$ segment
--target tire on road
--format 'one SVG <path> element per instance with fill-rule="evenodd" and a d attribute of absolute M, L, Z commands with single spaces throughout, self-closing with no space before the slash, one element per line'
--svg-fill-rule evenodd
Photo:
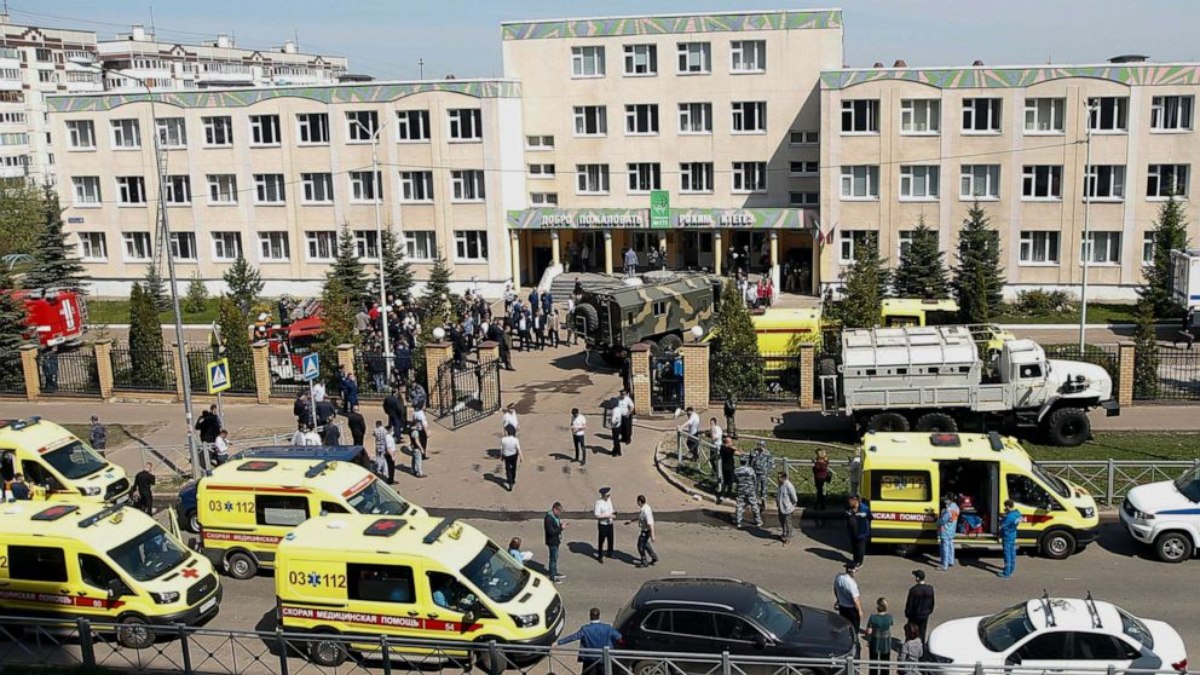
<path fill-rule="evenodd" d="M 345 643 L 336 639 L 336 634 L 329 632 L 317 632 L 310 643 L 308 651 L 310 661 L 322 667 L 333 668 L 340 666 L 349 658 L 349 653 Z"/>
<path fill-rule="evenodd" d="M 1190 537 L 1187 533 L 1179 531 L 1169 531 L 1161 534 L 1154 540 L 1154 549 L 1159 559 L 1164 562 L 1171 563 L 1179 563 L 1190 559 L 1194 553 L 1194 547 Z"/>
<path fill-rule="evenodd" d="M 116 638 L 118 643 L 125 648 L 141 650 L 152 646 L 155 640 L 155 634 L 145 619 L 139 616 L 131 615 L 121 619 L 120 624 L 116 629 Z"/>
<path fill-rule="evenodd" d="M 1045 430 L 1051 442 L 1055 445 L 1066 447 L 1076 447 L 1086 442 L 1091 436 L 1090 422 L 1084 410 L 1077 408 L 1061 408 L 1049 414 L 1044 423 Z"/>
<path fill-rule="evenodd" d="M 250 555 L 241 551 L 236 551 L 227 556 L 225 562 L 226 569 L 231 577 L 241 580 L 251 579 L 256 575 L 258 566 L 254 558 Z"/>
<path fill-rule="evenodd" d="M 1062 529 L 1053 529 L 1043 533 L 1039 540 L 1039 549 L 1044 556 L 1053 560 L 1064 560 L 1075 552 L 1077 544 L 1076 537 L 1069 531 Z"/>
<path fill-rule="evenodd" d="M 918 417 L 914 426 L 915 431 L 938 433 L 953 433 L 958 431 L 958 427 L 957 422 L 954 417 L 947 413 L 941 412 L 930 412 Z"/>
<path fill-rule="evenodd" d="M 873 415 L 868 418 L 866 424 L 866 429 L 878 432 L 905 432 L 909 430 L 909 424 L 907 419 L 899 413 L 895 412 L 881 412 Z"/>

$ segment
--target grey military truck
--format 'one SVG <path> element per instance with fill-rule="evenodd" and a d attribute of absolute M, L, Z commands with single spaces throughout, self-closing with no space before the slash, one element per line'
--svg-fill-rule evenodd
<path fill-rule="evenodd" d="M 587 348 L 599 354 L 609 363 L 618 363 L 620 352 L 637 343 L 650 342 L 654 353 L 674 350 L 682 345 L 685 334 L 694 326 L 699 325 L 707 331 L 715 317 L 722 286 L 721 277 L 705 274 L 636 277 L 616 287 L 585 289 L 573 315 L 573 325 L 578 335 L 584 338 Z"/>

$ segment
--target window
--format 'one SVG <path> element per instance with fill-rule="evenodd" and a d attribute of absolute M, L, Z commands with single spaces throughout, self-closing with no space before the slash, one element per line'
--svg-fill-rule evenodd
<path fill-rule="evenodd" d="M 1173 95 L 1169 96 L 1152 96 L 1151 117 L 1151 129 L 1158 131 L 1184 131 L 1192 129 L 1193 96 Z"/>
<path fill-rule="evenodd" d="M 259 232 L 260 247 L 260 261 L 285 261 L 289 259 L 290 255 L 288 237 L 286 232 Z"/>
<path fill-rule="evenodd" d="M 373 602 L 411 604 L 415 602 L 415 587 L 412 567 L 397 565 L 362 564 L 346 563 L 347 574 L 343 581 L 348 583 L 348 594 L 349 599 Z"/>
<path fill-rule="evenodd" d="M 1027 134 L 1060 134 L 1064 133 L 1065 112 L 1066 102 L 1064 98 L 1031 98 L 1025 100 L 1025 116 L 1024 129 Z"/>
<path fill-rule="evenodd" d="M 308 500 L 307 496 L 273 495 L 257 494 L 255 498 L 255 514 L 258 525 L 284 526 L 293 527 L 300 524 L 309 517 Z"/>
<path fill-rule="evenodd" d="M 328 114 L 324 113 L 298 113 L 297 119 L 299 143 L 312 145 L 319 144 L 328 144 L 330 139 Z"/>
<path fill-rule="evenodd" d="M 624 75 L 629 76 L 649 76 L 657 74 L 657 46 L 652 44 L 633 44 L 624 46 Z"/>
<path fill-rule="evenodd" d="M 789 134 L 789 145 L 817 145 L 819 142 L 819 132 L 815 131 L 791 131 Z"/>
<path fill-rule="evenodd" d="M 761 133 L 766 132 L 766 101 L 755 101 L 753 102 L 733 102 L 732 107 L 732 133 Z"/>
<path fill-rule="evenodd" d="M 433 200 L 433 171 L 406 171 L 400 173 L 402 200 L 408 202 L 429 202 Z"/>
<path fill-rule="evenodd" d="M 9 571 L 8 578 L 16 580 L 51 582 L 67 582 L 68 578 L 64 552 L 61 548 L 51 547 L 10 545 L 7 550 Z"/>
<path fill-rule="evenodd" d="M 455 241 L 455 261 L 484 261 L 488 258 L 487 241 L 487 231 L 471 230 L 467 231 L 454 231 Z"/>
<path fill-rule="evenodd" d="M 1094 131 L 1109 132 L 1127 132 L 1128 108 L 1128 97 L 1099 97 L 1088 99 L 1088 110 L 1089 128 Z"/>
<path fill-rule="evenodd" d="M 1050 661 L 1057 661 L 1067 659 L 1069 654 L 1068 645 L 1068 639 L 1070 634 L 1064 631 L 1048 632 L 1034 637 L 1019 648 L 1016 653 L 1023 660 Z M 1012 481 L 1010 477 L 1010 485 Z"/>
<path fill-rule="evenodd" d="M 1027 200 L 1061 200 L 1061 187 L 1062 165 L 1026 165 L 1023 169 L 1023 197 Z"/>
<path fill-rule="evenodd" d="M 138 119 L 120 119 L 111 121 L 111 126 L 113 138 L 113 147 L 116 149 L 133 149 L 140 148 L 140 131 Z"/>
<path fill-rule="evenodd" d="M 862 133 L 869 134 L 877 134 L 879 130 L 879 101 L 875 99 L 862 99 L 858 100 L 842 100 L 841 119 L 841 129 L 844 134 Z"/>
<path fill-rule="evenodd" d="M 107 591 L 111 588 L 120 589 L 122 593 L 129 593 L 133 592 L 124 583 L 116 572 L 100 558 L 94 555 L 86 554 L 78 554 L 78 561 L 81 580 L 90 587 L 103 591 Z"/>
<path fill-rule="evenodd" d="M 960 198 L 964 200 L 990 200 L 999 198 L 1000 176 L 1000 165 L 961 165 L 961 177 Z"/>
<path fill-rule="evenodd" d="M 762 40 L 736 40 L 731 42 L 731 73 L 759 73 L 765 71 L 766 65 L 766 43 Z"/>
<path fill-rule="evenodd" d="M 1071 641 L 1073 648 L 1071 657 L 1064 655 L 1057 657 L 1061 660 L 1072 659 L 1086 661 L 1126 661 L 1138 658 L 1141 653 L 1116 636 L 1098 633 L 1073 632 Z M 1099 667 L 1105 664 L 1095 664 Z"/>
<path fill-rule="evenodd" d="M 732 162 L 732 192 L 737 193 L 767 192 L 767 162 Z"/>
<path fill-rule="evenodd" d="M 165 188 L 166 203 L 169 204 L 181 205 L 190 204 L 192 200 L 190 181 L 190 176 L 186 175 L 171 175 L 166 177 Z"/>
<path fill-rule="evenodd" d="M 1007 474 L 1007 481 L 1008 497 L 1018 504 L 1030 507 L 1041 508 L 1054 507 L 1057 503 L 1048 492 L 1028 476 L 1017 474 Z"/>
<path fill-rule="evenodd" d="M 452 200 L 458 202 L 473 202 L 485 200 L 485 175 L 483 170 L 452 170 L 451 174 Z"/>
<path fill-rule="evenodd" d="M 74 203 L 76 206 L 85 205 L 98 205 L 102 202 L 101 194 L 100 179 L 96 176 L 81 176 L 72 178 L 74 189 Z"/>
<path fill-rule="evenodd" d="M 78 232 L 79 242 L 78 252 L 81 259 L 87 261 L 102 261 L 107 260 L 106 235 L 102 232 Z"/>
<path fill-rule="evenodd" d="M 256 174 L 254 177 L 256 189 L 256 202 L 259 204 L 283 204 L 285 201 L 285 191 L 284 176 L 281 174 Z"/>
<path fill-rule="evenodd" d="M 897 255 L 900 257 L 904 256 L 912 244 L 914 237 L 914 230 L 901 230 L 897 232 Z"/>
<path fill-rule="evenodd" d="M 644 193 L 654 190 L 661 189 L 661 171 L 659 163 L 629 163 L 628 168 L 628 193 Z"/>
<path fill-rule="evenodd" d="M 688 162 L 680 164 L 680 170 L 681 182 L 680 189 L 682 193 L 712 193 L 714 189 L 714 165 L 710 162 Z"/>
<path fill-rule="evenodd" d="M 362 171 L 349 171 L 352 201 L 373 201 L 380 197 L 381 177 L 380 172 Z"/>
<path fill-rule="evenodd" d="M 940 192 L 939 188 L 940 170 L 939 166 L 901 166 L 900 171 L 900 198 L 905 199 L 938 199 Z"/>
<path fill-rule="evenodd" d="M 161 147 L 165 149 L 174 149 L 186 147 L 187 139 L 185 119 L 181 117 L 175 117 L 171 118 L 160 118 L 156 120 L 158 136 L 158 141 Z"/>
<path fill-rule="evenodd" d="M 789 175 L 797 177 L 816 176 L 819 171 L 819 161 L 792 161 L 789 165 Z"/>
<path fill-rule="evenodd" d="M 794 207 L 815 207 L 819 206 L 819 192 L 789 192 L 789 206 Z"/>
<path fill-rule="evenodd" d="M 962 132 L 967 133 L 1001 133 L 1001 98 L 969 98 L 963 100 L 962 117 Z"/>
<path fill-rule="evenodd" d="M 94 123 L 90 120 L 70 120 L 66 122 L 69 139 L 69 146 L 73 149 L 95 149 L 95 144 Z"/>
<path fill-rule="evenodd" d="M 1188 183 L 1190 166 L 1185 164 L 1151 164 L 1148 169 L 1147 198 L 1165 198 L 1170 195 L 1187 198 L 1188 192 Z"/>
<path fill-rule="evenodd" d="M 940 130 L 940 101 L 936 99 L 903 99 L 901 103 L 901 133 L 911 135 L 936 135 Z"/>
<path fill-rule="evenodd" d="M 652 135 L 659 133 L 659 125 L 658 106 L 654 104 L 634 104 L 625 106 L 626 120 L 626 134 L 631 135 Z"/>
<path fill-rule="evenodd" d="M 839 236 L 839 261 L 844 264 L 852 263 L 855 259 L 856 248 L 863 245 L 869 235 L 874 235 L 873 232 L 865 230 L 841 230 Z"/>
<path fill-rule="evenodd" d="M 606 106 L 574 106 L 574 120 L 575 136 L 603 136 L 607 134 Z"/>
<path fill-rule="evenodd" d="M 337 232 L 331 231 L 310 231 L 305 233 L 309 261 L 325 261 L 332 260 L 336 257 L 337 245 Z"/>
<path fill-rule="evenodd" d="M 678 43 L 678 74 L 706 74 L 711 73 L 711 45 L 707 42 L 690 42 L 686 43 Z"/>
<path fill-rule="evenodd" d="M 143 205 L 146 203 L 145 180 L 143 176 L 118 176 L 116 179 L 117 183 L 119 204 L 124 205 Z"/>
<path fill-rule="evenodd" d="M 51 49 L 47 48 L 35 48 L 35 57 L 37 61 L 50 63 L 53 62 L 53 53 Z"/>
<path fill-rule="evenodd" d="M 530 150 L 541 151 L 554 149 L 555 145 L 554 136 L 538 135 L 530 135 L 526 137 L 526 147 Z"/>
<path fill-rule="evenodd" d="M 39 70 L 38 73 L 39 82 L 48 83 L 53 83 L 57 81 L 55 75 L 55 71 L 51 70 Z"/>
<path fill-rule="evenodd" d="M 872 499 L 884 501 L 913 502 L 924 502 L 931 499 L 931 492 L 930 473 L 926 471 L 882 470 L 872 472 L 870 489 Z"/>
<path fill-rule="evenodd" d="M 125 260 L 129 262 L 147 261 L 151 259 L 151 241 L 149 233 L 141 232 L 127 232 L 122 234 L 124 246 Z"/>
<path fill-rule="evenodd" d="M 241 237 L 239 232 L 212 232 L 213 248 L 213 257 L 215 261 L 231 261 L 235 260 L 242 255 Z"/>
<path fill-rule="evenodd" d="M 679 103 L 679 133 L 684 134 L 712 134 L 712 103 Z"/>
<path fill-rule="evenodd" d="M 558 197 L 557 193 L 551 192 L 534 192 L 530 194 L 530 201 L 533 206 L 558 206 Z"/>
<path fill-rule="evenodd" d="M 348 141 L 352 143 L 357 142 L 371 142 L 378 127 L 378 116 L 376 111 L 362 110 L 346 112 Z"/>
<path fill-rule="evenodd" d="M 430 116 L 428 110 L 407 110 L 396 112 L 397 118 L 397 137 L 399 142 L 426 142 L 430 140 Z"/>
<path fill-rule="evenodd" d="M 332 203 L 334 199 L 332 177 L 331 173 L 301 173 L 301 180 L 304 203 Z"/>
<path fill-rule="evenodd" d="M 209 174 L 207 178 L 209 190 L 209 198 L 210 204 L 237 204 L 237 186 L 236 175 L 230 174 Z"/>
<path fill-rule="evenodd" d="M 355 230 L 354 234 L 356 255 L 362 260 L 376 260 L 379 256 L 379 250 L 377 233 L 372 230 Z"/>
<path fill-rule="evenodd" d="M 1080 261 L 1085 261 L 1089 264 L 1120 264 L 1121 232 L 1089 231 L 1086 238 L 1081 242 Z"/>
<path fill-rule="evenodd" d="M 609 166 L 605 164 L 578 164 L 577 169 L 577 194 L 605 194 L 609 192 Z"/>
<path fill-rule="evenodd" d="M 1019 242 L 1019 262 L 1026 264 L 1059 264 L 1059 232 L 1031 231 L 1021 231 Z"/>
<path fill-rule="evenodd" d="M 212 116 L 202 118 L 203 125 L 205 133 L 205 144 L 208 146 L 232 146 L 233 142 L 233 133 L 231 116 Z"/>
<path fill-rule="evenodd" d="M 574 77 L 603 77 L 605 73 L 605 48 L 601 46 L 572 47 L 572 71 Z"/>
<path fill-rule="evenodd" d="M 1125 165 L 1092 165 L 1089 172 L 1085 177 L 1084 194 L 1094 200 L 1119 201 L 1123 199 L 1125 194 L 1124 182 L 1125 178 Z"/>
<path fill-rule="evenodd" d="M 556 174 L 556 168 L 554 164 L 528 164 L 528 172 L 531 178 L 536 179 L 547 179 L 554 178 Z"/>
<path fill-rule="evenodd" d="M 449 138 L 453 141 L 478 141 L 482 139 L 481 109 L 475 108 L 469 109 L 449 109 L 447 112 L 449 124 Z"/>
<path fill-rule="evenodd" d="M 1142 265 L 1147 266 L 1153 264 L 1156 248 L 1156 233 L 1152 231 L 1143 233 L 1142 256 Z"/>
<path fill-rule="evenodd" d="M 251 140 L 252 145 L 261 146 L 272 146 L 279 145 L 281 141 L 280 127 L 278 115 L 252 115 L 250 118 Z"/>
<path fill-rule="evenodd" d="M 23 112 L 0 112 L 0 123 L 7 124 L 24 124 L 27 120 L 27 115 Z M 71 122 L 67 122 L 68 126 L 72 123 Z"/>
<path fill-rule="evenodd" d="M 841 198 L 846 199 L 879 199 L 879 167 L 874 165 L 858 165 L 856 166 L 844 166 L 841 170 Z"/>
<path fill-rule="evenodd" d="M 418 261 L 425 261 L 432 260 L 435 256 L 437 251 L 436 240 L 436 233 L 432 231 L 404 231 L 405 254 L 408 259 Z"/>

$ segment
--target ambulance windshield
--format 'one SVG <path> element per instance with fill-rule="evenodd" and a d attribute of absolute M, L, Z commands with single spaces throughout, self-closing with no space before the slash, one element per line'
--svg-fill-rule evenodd
<path fill-rule="evenodd" d="M 391 488 L 379 480 L 372 480 L 365 488 L 348 498 L 349 505 L 356 511 L 363 514 L 378 515 L 402 515 L 408 511 L 408 504 Z"/>
<path fill-rule="evenodd" d="M 488 597 L 497 602 L 507 602 L 513 599 L 525 585 L 529 575 L 528 571 L 516 563 L 511 556 L 501 550 L 489 540 L 475 558 L 461 570 L 463 576 Z"/>
<path fill-rule="evenodd" d="M 42 455 L 45 461 L 64 477 L 70 480 L 80 479 L 98 472 L 107 466 L 107 462 L 86 444 L 79 440 L 75 440 Z"/>
<path fill-rule="evenodd" d="M 137 581 L 147 581 L 158 577 L 181 564 L 189 557 L 188 552 L 169 536 L 161 527 L 156 524 L 139 535 L 109 551 L 108 556 Z"/>

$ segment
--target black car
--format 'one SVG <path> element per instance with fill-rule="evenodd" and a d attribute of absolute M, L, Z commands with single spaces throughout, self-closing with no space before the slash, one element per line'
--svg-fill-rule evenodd
<path fill-rule="evenodd" d="M 732 655 L 823 659 L 842 659 L 852 654 L 857 638 L 855 631 L 847 621 L 836 613 L 791 603 L 769 591 L 749 583 L 726 578 L 673 577 L 647 581 L 617 616 L 615 626 L 622 636 L 621 648 L 634 651 L 709 654 L 719 655 L 726 650 Z M 661 661 L 635 664 L 634 675 L 642 675 L 661 671 Z M 832 671 L 815 664 L 811 669 L 797 666 L 791 670 L 796 673 Z"/>

